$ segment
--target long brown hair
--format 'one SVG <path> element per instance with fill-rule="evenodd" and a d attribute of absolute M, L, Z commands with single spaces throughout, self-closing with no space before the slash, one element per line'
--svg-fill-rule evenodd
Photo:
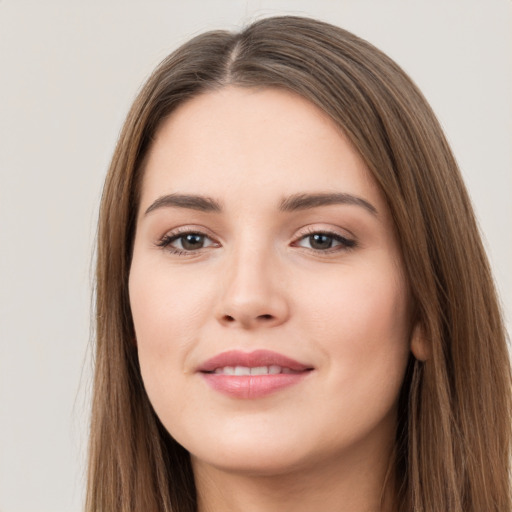
<path fill-rule="evenodd" d="M 278 87 L 297 92 L 323 110 L 337 123 L 358 150 L 387 200 L 396 228 L 415 308 L 415 319 L 429 347 L 429 357 L 424 363 L 411 357 L 399 402 L 399 416 L 393 464 L 396 502 L 394 510 L 404 512 L 502 512 L 511 510 L 509 467 L 511 451 L 511 377 L 505 334 L 491 274 L 469 199 L 455 161 L 439 125 L 428 104 L 411 80 L 391 59 L 365 41 L 341 29 L 319 21 L 296 17 L 277 17 L 260 20 L 237 34 L 216 30 L 194 38 L 164 60 L 149 79 L 132 106 L 119 139 L 106 180 L 100 212 L 97 255 L 96 323 L 96 363 L 90 444 L 87 501 L 87 512 L 195 512 L 196 494 L 188 453 L 172 439 L 153 412 L 141 380 L 128 295 L 128 280 L 143 161 L 159 124 L 179 105 L 198 94 L 230 84 L 242 87 Z"/>

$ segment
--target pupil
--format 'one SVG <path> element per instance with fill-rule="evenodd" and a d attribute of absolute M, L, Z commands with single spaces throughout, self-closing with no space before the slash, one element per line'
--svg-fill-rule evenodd
<path fill-rule="evenodd" d="M 202 247 L 204 242 L 203 236 L 198 234 L 188 234 L 182 238 L 182 245 L 185 250 L 190 250 L 197 249 Z"/>
<path fill-rule="evenodd" d="M 312 248 L 317 249 L 327 249 L 331 247 L 332 243 L 332 237 L 322 234 L 317 234 L 310 236 L 310 243 Z"/>

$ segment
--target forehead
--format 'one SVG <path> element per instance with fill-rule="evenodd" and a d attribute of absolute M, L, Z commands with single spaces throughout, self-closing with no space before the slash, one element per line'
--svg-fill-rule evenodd
<path fill-rule="evenodd" d="M 298 192 L 340 192 L 356 194 L 382 205 L 380 194 L 362 159 L 341 130 L 328 115 L 304 98 L 290 91 L 269 88 L 263 89 L 228 87 L 200 95 L 183 104 L 164 121 L 157 132 L 148 154 L 144 171 L 141 202 L 142 208 L 163 193 L 186 193 L 205 194 L 237 204 L 253 198 L 259 206 Z"/>

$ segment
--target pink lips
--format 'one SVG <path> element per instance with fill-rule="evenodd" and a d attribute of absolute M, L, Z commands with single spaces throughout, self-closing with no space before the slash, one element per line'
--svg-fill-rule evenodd
<path fill-rule="evenodd" d="M 222 353 L 204 362 L 197 370 L 213 389 L 234 398 L 254 399 L 262 397 L 298 383 L 309 374 L 313 368 L 309 366 L 275 352 L 264 350 L 257 350 L 249 353 L 235 350 Z M 265 367 L 270 369 L 271 373 L 244 375 L 231 374 L 237 369 L 237 373 L 242 368 L 245 374 L 248 368 L 257 371 Z M 285 373 L 275 373 L 281 371 Z"/>

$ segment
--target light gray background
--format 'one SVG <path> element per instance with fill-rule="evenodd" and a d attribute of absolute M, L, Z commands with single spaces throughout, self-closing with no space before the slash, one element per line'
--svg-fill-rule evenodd
<path fill-rule="evenodd" d="M 371 41 L 398 61 L 418 83 L 441 120 L 465 176 L 485 238 L 509 324 L 512 316 L 512 149 L 512 3 L 508 0 L 406 0 L 156 1 L 49 1 L 0 0 L 0 512 L 70 512 L 82 509 L 90 381 L 89 316 L 91 289 L 91 262 L 101 185 L 123 118 L 142 81 L 165 55 L 191 36 L 211 28 L 234 28 L 257 17 L 280 13 L 311 15 L 342 26 Z"/>

